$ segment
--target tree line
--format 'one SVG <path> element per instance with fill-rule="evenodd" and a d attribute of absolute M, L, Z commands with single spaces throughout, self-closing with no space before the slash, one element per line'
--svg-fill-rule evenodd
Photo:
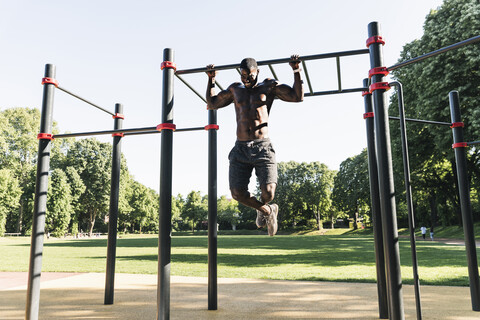
<path fill-rule="evenodd" d="M 364 149 L 360 154 L 351 157 L 342 162 L 337 172 L 318 162 L 309 163 L 283 162 L 278 164 L 278 183 L 275 202 L 280 206 L 280 229 L 320 229 L 324 226 L 333 227 L 342 220 L 369 224 L 371 220 L 367 153 Z M 58 237 L 67 234 L 102 232 L 107 231 L 112 145 L 93 139 L 66 139 L 53 142 L 46 221 L 47 232 Z M 450 122 L 448 91 L 459 90 L 466 141 L 480 140 L 480 46 L 470 45 L 393 71 L 393 77 L 403 83 L 406 117 L 446 122 Z M 413 123 L 407 123 L 413 197 L 417 223 L 428 226 L 462 224 L 457 188 L 454 153 L 451 147 L 453 134 L 446 127 Z M 37 144 L 36 136 L 39 127 L 40 113 L 36 108 L 11 108 L 0 112 L 0 236 L 6 232 L 28 234 L 31 229 L 35 184 Z M 406 44 L 400 54 L 400 62 L 480 34 L 480 3 L 475 0 L 445 0 L 442 6 L 427 15 L 424 26 L 424 36 Z M 125 232 L 158 232 L 158 194 L 132 178 L 122 154 L 122 164 L 118 230 Z M 172 197 L 172 227 L 176 230 L 200 230 L 206 228 L 207 212 L 207 197 L 196 190 L 185 196 L 179 195 Z M 255 229 L 256 212 L 222 195 L 218 200 L 218 221 L 220 229 Z M 390 122 L 391 143 L 399 226 L 407 226 L 407 216 L 399 124 Z M 480 220 L 480 149 L 472 146 L 466 151 L 474 220 Z M 389 115 L 398 115 L 396 93 L 390 100 Z M 53 132 L 57 134 L 58 128 L 54 123 Z"/>

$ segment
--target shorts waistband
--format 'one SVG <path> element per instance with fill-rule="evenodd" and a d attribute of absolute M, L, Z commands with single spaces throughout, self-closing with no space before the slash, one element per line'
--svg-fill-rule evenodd
<path fill-rule="evenodd" d="M 237 140 L 235 144 L 238 145 L 255 145 L 267 142 L 267 143 L 270 142 L 270 138 L 263 138 L 261 139 L 257 139 L 245 141 L 241 141 Z"/>

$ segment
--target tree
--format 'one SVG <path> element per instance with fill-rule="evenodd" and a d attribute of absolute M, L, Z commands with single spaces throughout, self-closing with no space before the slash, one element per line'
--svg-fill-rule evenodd
<path fill-rule="evenodd" d="M 200 191 L 191 191 L 187 197 L 183 208 L 182 217 L 184 219 L 191 224 L 192 232 L 195 228 L 201 221 L 206 220 L 208 212 L 206 203 L 203 200 Z"/>
<path fill-rule="evenodd" d="M 132 180 L 129 186 L 129 193 L 126 199 L 128 202 L 131 209 L 129 213 L 129 219 L 120 223 L 131 226 L 133 232 L 137 226 L 139 231 L 142 234 L 142 230 L 146 227 L 151 230 L 158 230 L 158 209 L 159 204 L 157 195 L 153 190 L 146 187 L 140 183 Z"/>
<path fill-rule="evenodd" d="M 12 212 L 17 210 L 19 205 L 19 201 L 21 194 L 21 189 L 19 186 L 18 181 L 14 176 L 11 170 L 7 169 L 0 169 L 0 236 L 4 236 L 7 216 Z"/>
<path fill-rule="evenodd" d="M 80 210 L 79 217 L 79 221 L 86 221 L 89 235 L 91 236 L 97 217 L 103 219 L 108 211 L 110 192 L 111 160 L 112 149 L 110 144 L 100 142 L 94 138 L 77 140 L 68 151 L 66 159 L 67 165 L 75 167 L 86 188 L 79 199 Z"/>
<path fill-rule="evenodd" d="M 370 196 L 368 168 L 368 158 L 366 148 L 358 155 L 347 159 L 341 163 L 339 171 L 334 179 L 333 197 L 333 201 L 338 210 L 346 213 L 353 218 L 354 224 L 354 228 L 357 228 L 357 223 L 359 216 L 362 212 L 365 213 L 370 206 Z"/>
<path fill-rule="evenodd" d="M 291 162 L 282 162 L 278 164 L 278 180 L 276 192 L 276 201 L 279 206 L 281 214 L 281 225 L 284 227 L 302 225 L 309 227 L 315 226 L 320 230 L 322 227 L 322 220 L 330 209 L 331 205 L 331 201 L 330 197 L 333 185 L 334 171 L 329 170 L 327 166 L 318 162 L 306 163 Z M 310 222 L 313 218 L 313 224 Z"/>
<path fill-rule="evenodd" d="M 231 226 L 232 230 L 236 230 L 236 228 L 240 221 L 240 211 L 238 207 L 238 202 L 233 199 L 229 199 L 223 194 L 217 201 L 218 223 L 221 224 L 226 224 Z"/>
<path fill-rule="evenodd" d="M 450 122 L 449 102 L 447 96 L 450 91 L 456 90 L 460 93 L 462 118 L 465 124 L 465 141 L 479 140 L 480 122 L 480 69 L 480 47 L 476 45 L 469 45 L 393 71 L 393 76 L 404 85 L 404 98 L 407 117 L 439 121 Z M 452 132 L 443 126 L 421 125 L 407 125 L 409 145 L 415 147 L 414 152 L 410 152 L 412 174 L 414 202 L 422 206 L 425 198 L 424 194 L 425 190 L 434 190 L 427 199 L 432 215 L 438 210 L 454 214 L 449 218 L 445 217 L 444 221 L 454 221 L 458 206 L 454 158 L 454 153 L 451 148 L 452 140 Z M 475 0 L 445 0 L 441 7 L 430 12 L 424 23 L 424 33 L 421 38 L 405 45 L 398 61 L 403 61 L 480 34 L 480 3 Z M 480 148 L 469 148 L 467 159 L 469 174 L 473 177 L 472 184 L 476 188 L 475 192 L 479 198 L 480 171 L 477 164 L 480 157 Z M 402 167 L 399 135 L 397 130 L 391 129 L 394 167 Z M 396 94 L 390 106 L 390 115 L 398 114 Z M 397 172 L 398 181 L 403 181 L 403 173 Z M 437 175 L 438 167 L 448 171 Z M 450 165 L 445 166 L 445 161 L 449 161 Z M 451 211 L 451 204 L 455 209 Z"/>
<path fill-rule="evenodd" d="M 53 236 L 58 237 L 64 236 L 67 231 L 73 211 L 71 190 L 66 173 L 60 169 L 54 169 L 49 180 L 49 195 L 47 199 L 47 209 L 45 227 L 46 231 L 52 234 Z"/>

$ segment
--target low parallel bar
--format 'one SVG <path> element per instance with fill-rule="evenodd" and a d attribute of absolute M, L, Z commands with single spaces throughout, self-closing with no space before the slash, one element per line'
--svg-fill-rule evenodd
<path fill-rule="evenodd" d="M 468 142 L 467 145 L 479 145 L 480 143 L 480 141 L 475 141 L 471 142 Z"/>
<path fill-rule="evenodd" d="M 406 121 L 413 122 L 431 124 L 440 125 L 451 126 L 451 123 L 434 121 L 426 120 L 415 119 L 405 118 Z M 389 119 L 394 120 L 400 120 L 400 118 L 398 117 L 393 116 L 389 116 Z"/>
<path fill-rule="evenodd" d="M 301 56 L 299 60 L 301 61 L 316 60 L 339 57 L 344 56 L 349 56 L 365 54 L 369 53 L 369 49 L 360 49 L 354 50 L 337 52 L 329 53 L 317 54 L 313 55 Z M 268 65 L 286 63 L 291 61 L 291 57 L 285 58 L 275 59 L 269 60 L 257 61 L 257 65 Z M 176 71 L 176 74 L 189 74 L 206 72 L 209 70 L 205 67 L 198 68 L 179 70 Z M 239 68 L 240 64 L 236 63 L 237 64 L 231 64 L 225 65 L 215 66 L 215 70 L 226 70 Z"/>
<path fill-rule="evenodd" d="M 157 130 L 156 127 L 147 127 L 143 128 L 135 128 L 129 129 L 109 130 L 99 131 L 87 132 L 73 133 L 53 135 L 53 139 L 62 138 L 68 138 L 85 136 L 104 135 L 112 134 L 117 133 L 123 133 L 126 135 L 131 135 L 150 134 L 157 133 L 161 132 Z M 192 127 L 190 128 L 184 128 L 176 129 L 175 132 L 199 131 L 205 130 L 205 127 Z"/>
<path fill-rule="evenodd" d="M 113 116 L 115 114 L 101 107 L 96 104 L 73 93 L 62 87 L 58 86 L 57 87 L 58 89 L 76 98 L 93 106 L 98 109 L 107 113 Z"/>
<path fill-rule="evenodd" d="M 465 40 L 446 47 L 430 52 L 415 58 L 410 59 L 387 68 L 390 71 L 412 64 L 437 55 L 460 47 L 480 41 L 480 35 L 473 37 Z"/>

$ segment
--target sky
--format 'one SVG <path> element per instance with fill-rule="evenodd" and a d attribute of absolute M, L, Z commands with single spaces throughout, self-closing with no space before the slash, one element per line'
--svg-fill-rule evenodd
<path fill-rule="evenodd" d="M 387 67 L 395 64 L 404 45 L 422 36 L 425 16 L 442 4 L 440 0 L 406 0 L 397 2 L 371 0 L 317 1 L 253 0 L 240 1 L 212 0 L 196 1 L 178 0 L 169 2 L 149 0 L 89 0 L 77 1 L 55 0 L 0 0 L 0 71 L 0 110 L 13 107 L 41 108 L 42 92 L 41 80 L 47 63 L 56 65 L 56 77 L 61 86 L 113 112 L 115 103 L 124 104 L 124 128 L 151 127 L 161 123 L 163 49 L 174 48 L 177 69 L 199 68 L 212 63 L 217 65 L 238 63 L 247 56 L 260 60 L 286 58 L 293 54 L 308 55 L 366 48 L 367 29 L 369 22 L 378 21 L 385 41 L 384 58 Z M 301 103 L 274 102 L 269 119 L 269 134 L 276 151 L 277 161 L 320 162 L 337 171 L 341 162 L 360 153 L 366 146 L 363 100 L 359 92 L 339 95 L 308 97 Z M 192 190 L 207 193 L 208 133 L 204 131 L 174 133 L 173 162 L 173 194 L 187 195 Z M 157 191 L 160 184 L 160 134 L 124 137 L 121 146 L 130 172 L 136 180 Z M 61 132 L 81 132 L 113 129 L 112 117 L 56 89 L 53 116 Z M 205 103 L 178 80 L 174 84 L 174 122 L 178 128 L 205 126 L 209 120 Z M 228 185 L 228 154 L 234 144 L 236 127 L 234 109 L 232 105 L 218 111 L 218 195 L 230 196 Z M 307 66 L 314 91 L 337 90 L 337 81 L 335 59 L 309 61 Z M 342 88 L 360 88 L 370 68 L 368 55 L 341 58 Z M 204 73 L 182 77 L 203 94 L 206 89 L 207 77 Z M 274 66 L 280 82 L 293 85 L 293 75 L 289 65 Z M 216 79 L 223 87 L 240 80 L 237 71 L 220 71 Z M 273 77 L 267 67 L 260 67 L 259 79 Z M 111 136 L 96 136 L 99 141 L 112 142 Z"/>

